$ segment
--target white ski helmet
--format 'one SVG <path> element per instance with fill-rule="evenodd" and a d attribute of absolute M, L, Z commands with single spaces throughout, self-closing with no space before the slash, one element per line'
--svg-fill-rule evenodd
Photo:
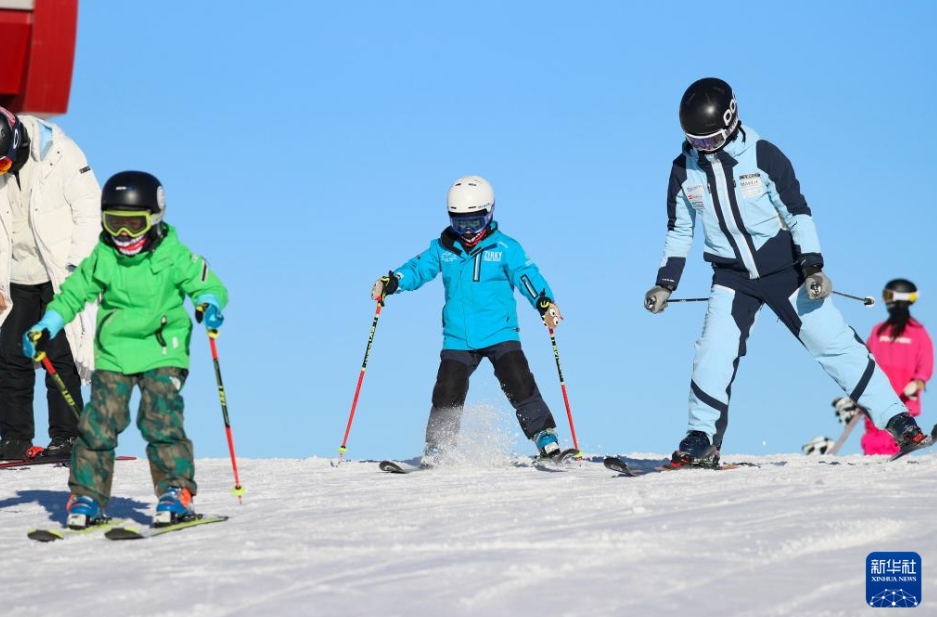
<path fill-rule="evenodd" d="M 447 197 L 447 207 L 450 214 L 468 214 L 477 212 L 481 210 L 488 212 L 492 211 L 495 203 L 494 191 L 489 182 L 478 176 L 465 176 L 455 181 L 449 189 Z"/>
<path fill-rule="evenodd" d="M 481 237 L 487 227 L 492 221 L 495 202 L 494 192 L 490 183 L 480 176 L 465 176 L 455 181 L 449 189 L 447 196 L 447 206 L 452 230 L 467 243 L 474 243 Z"/>

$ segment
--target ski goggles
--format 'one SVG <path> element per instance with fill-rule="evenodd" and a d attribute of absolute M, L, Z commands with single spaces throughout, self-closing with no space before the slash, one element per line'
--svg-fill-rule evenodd
<path fill-rule="evenodd" d="M 887 289 L 883 291 L 883 298 L 887 304 L 888 303 L 903 301 L 913 304 L 917 300 L 918 292 L 898 292 Z"/>
<path fill-rule="evenodd" d="M 109 211 L 105 210 L 102 214 L 102 221 L 104 229 L 113 236 L 125 235 L 133 238 L 137 238 L 145 234 L 151 227 L 150 213 L 147 211 Z"/>
<path fill-rule="evenodd" d="M 491 221 L 492 216 L 491 212 L 478 212 L 478 213 L 450 215 L 450 219 L 451 227 L 455 233 L 461 236 L 471 236 L 479 233 L 486 228 Z"/>
<path fill-rule="evenodd" d="M 0 175 L 4 174 L 10 170 L 14 163 L 13 159 L 9 156 L 0 157 Z"/>
<path fill-rule="evenodd" d="M 686 138 L 689 144 L 694 148 L 700 151 L 707 152 L 713 152 L 723 147 L 734 133 L 738 123 L 737 117 L 728 128 L 706 135 L 696 135 L 685 133 Z"/>

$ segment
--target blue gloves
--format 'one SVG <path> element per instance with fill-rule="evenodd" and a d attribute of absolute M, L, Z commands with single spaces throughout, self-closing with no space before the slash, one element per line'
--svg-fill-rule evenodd
<path fill-rule="evenodd" d="M 211 330 L 216 330 L 220 328 L 223 323 L 224 319 L 220 306 L 221 302 L 217 297 L 211 294 L 206 294 L 199 297 L 196 301 L 196 319 L 198 323 L 204 323 L 207 328 Z"/>
<path fill-rule="evenodd" d="M 22 338 L 23 354 L 30 359 L 39 359 L 40 355 L 44 354 L 47 344 L 61 332 L 65 324 L 63 319 L 59 314 L 52 310 L 47 310 L 41 320 L 25 332 Z"/>

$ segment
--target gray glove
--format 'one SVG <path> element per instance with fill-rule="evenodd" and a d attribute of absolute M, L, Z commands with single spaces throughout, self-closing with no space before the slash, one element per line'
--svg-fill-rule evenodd
<path fill-rule="evenodd" d="M 673 291 L 657 284 L 645 294 L 644 305 L 647 310 L 655 314 L 659 313 L 665 309 L 667 305 L 667 301 Z"/>
<path fill-rule="evenodd" d="M 828 297 L 832 292 L 833 288 L 831 280 L 821 270 L 817 270 L 806 277 L 805 284 L 809 299 L 814 301 L 818 300 L 822 300 Z"/>

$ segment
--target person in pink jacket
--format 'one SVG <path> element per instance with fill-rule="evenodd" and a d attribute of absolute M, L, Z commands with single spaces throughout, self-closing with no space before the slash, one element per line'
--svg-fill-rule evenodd
<path fill-rule="evenodd" d="M 913 283 L 905 279 L 894 279 L 886 284 L 883 296 L 889 315 L 887 320 L 874 326 L 866 342 L 877 362 L 887 375 L 894 389 L 914 417 L 921 413 L 921 395 L 933 373 L 934 357 L 932 340 L 924 326 L 910 315 L 910 306 L 917 300 L 918 290 Z M 866 455 L 882 454 L 891 455 L 898 451 L 894 438 L 886 431 L 877 429 L 866 416 L 865 423 L 865 433 L 861 440 L 862 449 Z"/>

